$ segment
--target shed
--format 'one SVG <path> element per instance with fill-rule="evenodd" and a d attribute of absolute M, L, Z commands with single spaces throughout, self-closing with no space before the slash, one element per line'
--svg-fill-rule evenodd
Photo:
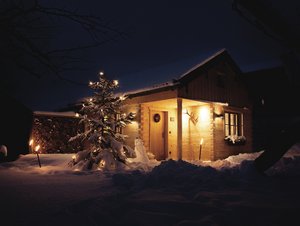
<path fill-rule="evenodd" d="M 157 160 L 172 159 L 198 160 L 209 161 L 226 158 L 230 155 L 252 151 L 252 117 L 251 104 L 246 87 L 241 78 L 241 71 L 237 65 L 226 50 L 221 50 L 181 75 L 178 79 L 153 87 L 127 92 L 124 109 L 126 113 L 135 113 L 136 117 L 134 122 L 128 125 L 122 132 L 130 137 L 126 142 L 133 147 L 135 137 L 141 138 L 147 151 L 153 154 Z"/>

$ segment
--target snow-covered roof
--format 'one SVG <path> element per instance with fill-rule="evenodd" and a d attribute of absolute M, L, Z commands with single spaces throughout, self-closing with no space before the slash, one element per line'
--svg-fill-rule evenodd
<path fill-rule="evenodd" d="M 123 95 L 133 95 L 152 92 L 158 91 L 162 91 L 160 90 L 165 89 L 171 88 L 175 86 L 180 84 L 180 82 L 186 78 L 190 73 L 199 68 L 204 66 L 205 65 L 209 62 L 221 55 L 227 53 L 227 51 L 225 48 L 218 51 L 212 55 L 194 66 L 179 76 L 178 79 L 173 80 L 175 81 L 171 81 L 159 84 L 149 87 L 147 87 L 140 89 L 129 91 L 124 93 Z"/>
<path fill-rule="evenodd" d="M 204 65 L 213 59 L 222 54 L 227 51 L 226 50 L 225 48 L 223 49 L 222 49 L 217 52 L 204 60 L 187 71 L 180 76 L 180 79 L 184 77 L 191 72 L 200 67 Z"/>
<path fill-rule="evenodd" d="M 45 116 L 49 116 L 64 117 L 76 117 L 76 113 L 72 111 L 64 112 L 57 112 L 41 111 L 34 111 L 34 115 Z"/>
<path fill-rule="evenodd" d="M 126 96 L 128 95 L 132 95 L 142 93 L 154 91 L 157 91 L 163 89 L 167 89 L 173 87 L 179 83 L 175 81 L 170 81 L 168 82 L 167 82 L 159 84 L 149 87 L 147 87 L 135 90 L 125 92 L 125 93 L 122 94 Z"/>

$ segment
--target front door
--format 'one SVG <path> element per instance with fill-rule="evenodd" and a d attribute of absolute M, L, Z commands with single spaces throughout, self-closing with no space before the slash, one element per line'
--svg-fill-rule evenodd
<path fill-rule="evenodd" d="M 159 160 L 163 160 L 166 159 L 166 142 L 165 125 L 166 121 L 165 118 L 166 113 L 162 111 L 150 111 L 150 151 L 155 155 L 155 159 Z"/>

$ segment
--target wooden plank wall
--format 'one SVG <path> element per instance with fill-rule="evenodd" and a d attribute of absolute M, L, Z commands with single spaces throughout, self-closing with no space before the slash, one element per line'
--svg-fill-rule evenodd
<path fill-rule="evenodd" d="M 203 137 L 203 142 L 201 150 L 201 160 L 210 160 L 213 156 L 213 120 L 212 122 L 213 113 L 211 104 L 194 107 L 185 108 L 183 114 L 183 159 L 192 160 L 198 160 L 199 156 L 200 148 L 200 141 Z M 194 114 L 197 119 L 198 116 L 198 121 L 195 125 L 190 118 L 185 112 L 187 110 L 190 114 Z M 203 113 L 208 115 L 204 116 L 203 117 Z"/>
<path fill-rule="evenodd" d="M 233 106 L 242 106 L 240 107 L 248 106 L 249 102 L 248 94 L 244 84 L 242 82 L 237 75 L 226 62 L 219 62 L 219 64 L 212 68 L 204 72 L 197 72 L 197 70 L 191 73 L 201 73 L 196 76 L 181 87 L 179 89 L 179 97 L 190 99 L 199 100 L 203 100 L 228 103 Z"/>
<path fill-rule="evenodd" d="M 177 159 L 177 113 L 176 109 L 168 109 L 168 157 L 175 160 Z"/>

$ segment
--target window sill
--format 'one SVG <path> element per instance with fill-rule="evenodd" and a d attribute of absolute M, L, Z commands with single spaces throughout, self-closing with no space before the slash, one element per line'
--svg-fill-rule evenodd
<path fill-rule="evenodd" d="M 223 139 L 225 140 L 226 144 L 231 145 L 245 145 L 246 143 L 246 138 L 243 136 L 227 136 Z"/>

